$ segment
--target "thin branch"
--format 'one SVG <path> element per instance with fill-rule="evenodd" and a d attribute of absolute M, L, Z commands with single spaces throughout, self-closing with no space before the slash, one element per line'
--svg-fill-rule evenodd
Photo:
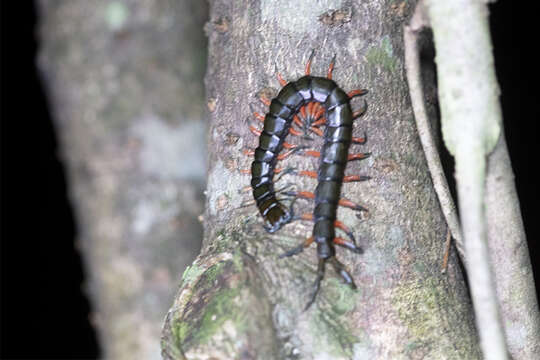
<path fill-rule="evenodd" d="M 437 194 L 442 211 L 452 236 L 456 241 L 456 246 L 462 262 L 466 264 L 463 241 L 457 213 L 442 166 L 438 150 L 433 137 L 424 101 L 424 96 L 421 78 L 418 45 L 418 37 L 419 33 L 424 27 L 428 26 L 428 20 L 425 15 L 425 11 L 421 1 L 416 9 L 409 25 L 404 28 L 405 63 L 411 101 L 415 117 L 418 132 L 430 172 L 434 187 Z"/>

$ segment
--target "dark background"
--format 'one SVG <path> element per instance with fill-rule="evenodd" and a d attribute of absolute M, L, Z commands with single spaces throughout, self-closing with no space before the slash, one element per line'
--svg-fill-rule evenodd
<path fill-rule="evenodd" d="M 1 238 L 1 303 L 0 358 L 96 358 L 101 354 L 95 333 L 89 321 L 89 304 L 82 289 L 84 278 L 80 257 L 73 245 L 77 232 L 70 204 L 67 198 L 65 173 L 57 155 L 59 150 L 53 127 L 51 116 L 35 65 L 35 57 L 38 45 L 35 34 L 36 14 L 32 1 L 0 1 L 1 23 L 1 131 Z M 491 23 L 498 79 L 501 87 L 505 129 L 511 156 L 536 279 L 540 279 L 538 229 L 535 225 L 538 190 L 535 175 L 539 162 L 536 153 L 540 107 L 539 74 L 535 44 L 538 44 L 536 26 L 537 22 L 534 2 L 515 2 L 504 0 L 491 5 Z"/>

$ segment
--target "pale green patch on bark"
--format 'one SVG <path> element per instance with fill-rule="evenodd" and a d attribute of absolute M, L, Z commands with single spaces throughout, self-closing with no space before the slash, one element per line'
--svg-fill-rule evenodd
<path fill-rule="evenodd" d="M 186 321 L 179 321 L 173 325 L 173 333 L 175 334 L 178 344 L 182 344 L 182 347 L 189 348 L 191 344 L 204 345 L 208 342 L 217 331 L 220 330 L 226 321 L 230 320 L 237 324 L 236 328 L 244 328 L 247 314 L 238 310 L 234 302 L 240 294 L 240 288 L 236 289 L 223 289 L 212 298 L 211 302 L 205 305 L 204 312 L 199 322 L 193 323 Z"/>
<path fill-rule="evenodd" d="M 317 18 L 329 9 L 340 9 L 343 3 L 343 0 L 326 0 L 310 2 L 283 0 L 261 0 L 261 13 L 263 22 L 270 21 L 275 21 L 279 27 L 286 31 L 296 33 L 304 33 L 315 27 L 323 26 Z M 297 15 L 302 13 L 302 17 Z"/>
<path fill-rule="evenodd" d="M 464 306 L 459 298 L 450 293 L 441 279 L 429 278 L 421 283 L 417 281 L 410 281 L 402 283 L 393 292 L 392 304 L 399 318 L 408 329 L 410 339 L 405 348 L 409 356 L 418 356 L 422 354 L 422 358 L 447 359 L 463 359 L 475 352 L 477 346 L 475 337 L 461 337 L 456 346 L 456 338 L 454 338 L 453 331 L 460 332 L 461 330 L 444 328 L 444 322 L 438 309 L 444 306 L 451 312 Z M 481 358 L 478 352 L 476 358 Z"/>
<path fill-rule="evenodd" d="M 128 16 L 129 16 L 129 12 L 126 6 L 122 2 L 118 1 L 114 1 L 108 4 L 106 8 L 105 17 L 108 25 L 111 30 L 118 30 L 122 28 L 126 21 Z"/>
<path fill-rule="evenodd" d="M 394 57 L 392 45 L 388 36 L 383 37 L 378 46 L 370 48 L 366 55 L 366 59 L 369 65 L 376 67 L 380 67 L 386 71 L 391 73 L 395 72 L 397 65 L 397 59 Z"/>

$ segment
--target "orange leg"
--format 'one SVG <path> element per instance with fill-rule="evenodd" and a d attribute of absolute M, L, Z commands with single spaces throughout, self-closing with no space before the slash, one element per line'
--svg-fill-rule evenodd
<path fill-rule="evenodd" d="M 264 122 L 265 118 L 265 116 L 257 112 L 254 112 L 253 114 L 256 118 L 262 122 Z"/>
<path fill-rule="evenodd" d="M 299 146 L 298 145 L 292 144 L 285 142 L 284 141 L 283 146 L 286 149 L 295 149 Z"/>
<path fill-rule="evenodd" d="M 296 145 L 295 147 L 282 154 L 278 155 L 277 158 L 278 160 L 282 160 L 288 157 L 296 151 Z"/>
<path fill-rule="evenodd" d="M 344 182 L 353 182 L 366 181 L 371 179 L 372 178 L 368 176 L 358 175 L 347 175 L 349 176 L 344 176 L 343 181 Z"/>
<path fill-rule="evenodd" d="M 277 78 L 279 82 L 282 85 L 280 86 L 285 86 L 287 83 L 287 81 L 283 79 L 280 73 L 278 71 L 277 76 Z"/>
<path fill-rule="evenodd" d="M 368 210 L 360 205 L 353 202 L 349 200 L 345 199 L 341 199 L 338 201 L 338 205 L 345 207 L 351 208 L 351 209 L 359 211 L 363 211 L 368 212 Z"/>
<path fill-rule="evenodd" d="M 303 127 L 303 121 L 296 115 L 294 115 L 293 120 L 294 123 L 300 127 Z M 299 110 L 302 111 L 303 107 Z"/>
<path fill-rule="evenodd" d="M 326 124 L 326 120 L 325 118 L 321 118 L 312 123 L 312 127 L 316 127 Z"/>
<path fill-rule="evenodd" d="M 321 136 L 321 138 L 324 134 L 323 130 L 320 129 L 315 127 L 310 127 L 310 130 L 319 136 Z"/>
<path fill-rule="evenodd" d="M 343 181 L 344 183 L 353 182 L 366 181 L 372 178 L 368 176 L 358 175 L 347 175 L 349 176 L 344 176 Z M 318 175 L 317 172 L 313 171 L 304 170 L 299 172 L 298 171 L 298 175 L 302 176 L 306 176 L 317 179 Z"/>
<path fill-rule="evenodd" d="M 333 239 L 333 243 L 340 246 L 359 254 L 363 253 L 363 252 L 362 248 L 358 247 L 354 242 L 350 242 L 340 237 L 337 237 Z"/>
<path fill-rule="evenodd" d="M 321 118 L 325 121 L 321 124 L 324 124 L 326 122 L 323 117 L 325 111 L 324 107 L 320 106 L 319 106 L 317 111 L 314 115 L 314 120 L 315 118 L 316 122 L 321 120 Z M 313 126 L 315 126 L 314 122 L 312 125 Z"/>
<path fill-rule="evenodd" d="M 248 186 L 244 186 L 240 191 L 239 189 L 239 193 L 244 193 L 248 192 L 252 190 L 252 187 L 250 185 L 246 185 Z M 247 171 L 249 171 L 248 169 Z"/>
<path fill-rule="evenodd" d="M 363 108 L 359 110 L 353 112 L 353 119 L 356 119 L 363 115 L 365 113 L 366 109 Z"/>
<path fill-rule="evenodd" d="M 301 115 L 302 119 L 306 119 L 307 115 L 306 114 L 306 105 L 305 105 L 301 107 L 299 111 Z"/>
<path fill-rule="evenodd" d="M 310 75 L 311 71 L 311 65 L 314 55 L 314 50 L 313 50 L 309 57 L 308 62 L 306 64 L 305 71 L 305 75 Z"/>
<path fill-rule="evenodd" d="M 371 153 L 359 153 L 355 154 L 349 154 L 348 157 L 348 161 L 357 160 L 365 159 L 371 155 Z"/>
<path fill-rule="evenodd" d="M 363 137 L 354 137 L 352 138 L 352 142 L 356 144 L 365 144 L 367 140 L 367 138 L 365 134 L 364 135 Z"/>
<path fill-rule="evenodd" d="M 313 192 L 301 191 L 297 192 L 291 191 L 293 192 L 288 192 L 285 194 L 289 195 L 307 199 L 315 199 L 315 196 Z"/>
<path fill-rule="evenodd" d="M 315 102 L 311 102 L 307 104 L 307 113 L 310 117 L 313 113 L 313 109 L 315 104 L 318 104 Z"/>
<path fill-rule="evenodd" d="M 364 106 L 360 109 L 354 112 L 353 113 L 353 119 L 356 119 L 361 116 L 366 112 L 367 108 L 367 102 L 364 101 Z"/>
<path fill-rule="evenodd" d="M 351 91 L 347 94 L 349 98 L 351 98 L 364 95 L 368 93 L 368 90 L 366 89 L 356 89 Z"/>
<path fill-rule="evenodd" d="M 303 170 L 298 173 L 298 175 L 312 177 L 310 178 L 317 178 L 317 172 L 313 171 L 311 171 Z"/>
<path fill-rule="evenodd" d="M 327 77 L 328 79 L 332 79 L 332 73 L 334 68 L 336 56 L 335 54 L 331 61 L 329 65 L 328 71 L 327 73 Z"/>
<path fill-rule="evenodd" d="M 261 135 L 262 131 L 258 129 L 251 125 L 250 124 L 249 129 L 254 135 L 259 136 Z"/>
<path fill-rule="evenodd" d="M 370 153 L 360 153 L 356 154 L 349 154 L 348 157 L 348 161 L 363 159 L 364 159 L 370 156 Z M 316 157 L 320 157 L 321 155 L 319 151 L 309 150 L 305 151 L 304 150 L 304 154 L 310 156 Z"/>
<path fill-rule="evenodd" d="M 318 151 L 312 150 L 308 150 L 303 153 L 306 155 L 316 157 L 320 157 L 320 152 Z"/>
<path fill-rule="evenodd" d="M 290 127 L 289 132 L 291 134 L 296 136 L 300 136 L 303 135 L 302 132 L 301 132 L 297 130 L 292 127 Z"/>

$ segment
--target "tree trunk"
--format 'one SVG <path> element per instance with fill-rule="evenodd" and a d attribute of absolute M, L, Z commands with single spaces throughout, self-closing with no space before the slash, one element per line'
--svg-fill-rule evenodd
<path fill-rule="evenodd" d="M 207 30 L 210 42 L 208 71 L 206 76 L 207 100 L 211 120 L 209 167 L 203 248 L 195 263 L 183 274 L 181 287 L 166 319 L 162 340 L 163 356 L 167 359 L 399 359 L 403 358 L 464 359 L 480 358 L 470 302 L 456 254 L 452 253 L 446 274 L 440 272 L 447 229 L 428 171 L 415 126 L 405 78 L 402 30 L 414 7 L 414 2 L 376 0 L 368 2 L 334 1 L 239 1 L 213 0 Z M 303 311 L 312 293 L 317 263 L 314 247 L 293 258 L 277 259 L 279 255 L 311 236 L 312 224 L 307 222 L 290 223 L 273 236 L 265 232 L 255 207 L 241 207 L 251 196 L 238 190 L 249 184 L 249 176 L 238 171 L 249 168 L 251 159 L 242 153 L 243 148 L 256 146 L 256 140 L 247 127 L 254 110 L 263 113 L 267 110 L 256 100 L 259 92 L 275 94 L 280 86 L 275 78 L 276 68 L 287 81 L 299 79 L 312 48 L 316 51 L 311 71 L 314 75 L 325 76 L 330 60 L 337 54 L 333 79 L 346 91 L 358 88 L 369 88 L 367 114 L 355 122 L 354 136 L 368 135 L 367 145 L 350 147 L 352 152 L 370 151 L 372 156 L 362 162 L 350 162 L 346 173 L 372 176 L 371 181 L 344 184 L 342 195 L 369 208 L 368 216 L 361 216 L 348 209 L 339 209 L 339 217 L 360 239 L 365 254 L 359 255 L 338 249 L 337 257 L 347 265 L 358 287 L 356 291 L 341 283 L 334 271 L 327 271 L 318 298 L 310 309 Z M 293 183 L 295 189 L 313 191 L 315 180 L 287 174 L 278 184 Z M 318 160 L 292 155 L 283 165 L 315 171 Z M 313 203 L 299 199 L 294 206 L 297 214 L 312 212 Z M 313 144 L 318 151 L 322 143 L 318 138 Z M 353 100 L 352 105 L 356 110 L 363 103 Z"/>
<path fill-rule="evenodd" d="M 163 318 L 174 294 L 177 276 L 195 257 L 203 231 L 197 218 L 201 214 L 205 171 L 205 162 L 202 76 L 205 64 L 206 44 L 202 29 L 207 14 L 205 4 L 197 0 L 171 1 L 156 0 L 108 1 L 40 0 L 42 46 L 39 64 L 43 74 L 60 140 L 62 156 L 66 163 L 71 195 L 78 226 L 78 244 L 85 261 L 89 293 L 104 357 L 112 359 L 159 359 L 159 339 Z"/>

